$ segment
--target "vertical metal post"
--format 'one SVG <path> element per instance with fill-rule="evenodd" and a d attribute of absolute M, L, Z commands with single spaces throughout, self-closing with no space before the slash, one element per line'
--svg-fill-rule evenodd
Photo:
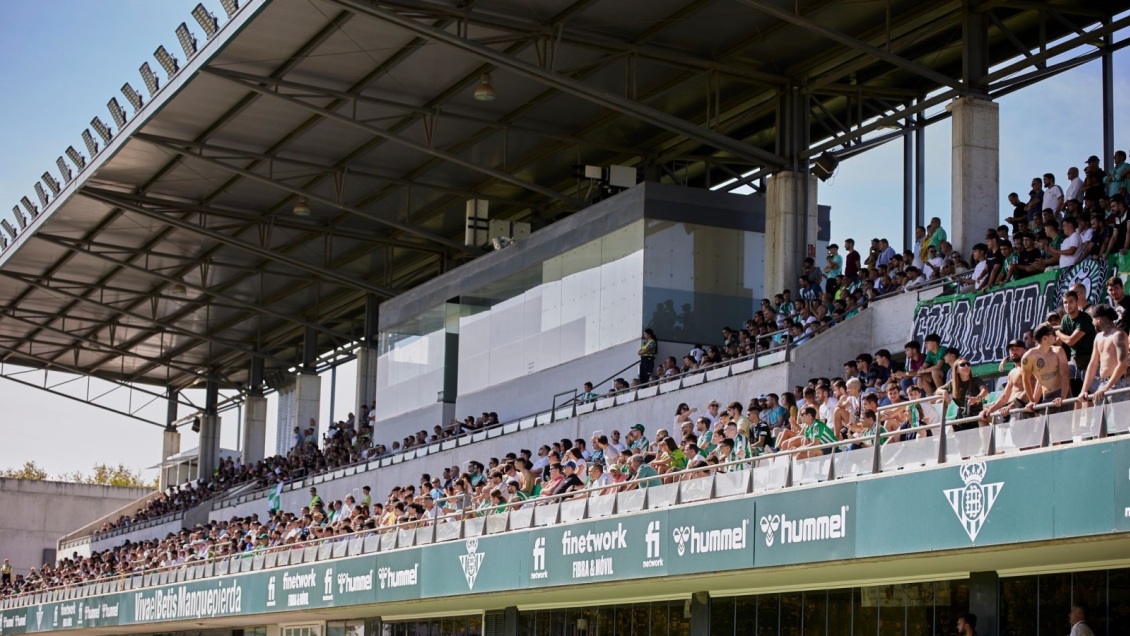
<path fill-rule="evenodd" d="M 914 171 L 916 166 L 914 160 L 914 138 L 911 131 L 912 127 L 912 120 L 909 116 L 904 122 L 904 131 L 902 136 L 903 144 L 903 211 L 904 249 L 909 249 L 914 245 L 915 229 L 916 225 L 913 207 L 914 197 Z"/>
<path fill-rule="evenodd" d="M 331 367 L 330 380 L 329 413 L 329 419 L 331 423 L 336 421 L 335 412 L 336 382 L 337 366 Z"/>
<path fill-rule="evenodd" d="M 306 327 L 305 331 L 303 353 L 302 367 L 301 371 L 304 373 L 315 373 L 316 369 L 317 353 L 317 331 L 310 327 Z"/>
<path fill-rule="evenodd" d="M 1109 34 L 1104 37 L 1104 45 L 1101 58 L 1102 62 L 1103 152 L 1103 163 L 1106 167 L 1108 174 L 1113 167 L 1114 139 L 1114 116 L 1113 57 L 1112 49 L 1113 41 L 1113 34 Z M 1111 18 L 1103 19 L 1103 26 L 1109 26 Z"/>
<path fill-rule="evenodd" d="M 940 425 L 938 431 L 939 435 L 938 454 L 938 464 L 946 464 L 947 454 L 946 405 L 943 400 L 941 407 Z"/>
<path fill-rule="evenodd" d="M 925 145 L 926 122 L 924 112 L 918 112 L 915 117 L 915 213 L 916 225 L 928 225 L 925 221 L 925 172 L 926 168 Z"/>
<path fill-rule="evenodd" d="M 179 403 L 178 403 L 180 392 L 172 388 L 168 388 L 167 397 L 167 408 L 166 425 L 170 426 L 179 418 L 178 411 Z"/>

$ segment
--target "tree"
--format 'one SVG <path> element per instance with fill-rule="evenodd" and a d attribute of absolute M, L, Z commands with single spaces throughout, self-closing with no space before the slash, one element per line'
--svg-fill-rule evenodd
<path fill-rule="evenodd" d="M 140 470 L 131 470 L 122 463 L 116 466 L 100 463 L 96 463 L 93 467 L 92 473 L 87 475 L 80 471 L 60 474 L 55 480 L 72 483 L 121 487 L 140 487 L 156 489 L 157 480 L 144 481 Z M 21 479 L 39 481 L 48 479 L 47 471 L 42 468 L 34 461 L 28 461 L 20 468 L 8 468 L 0 470 L 0 477 L 4 478 Z"/>
<path fill-rule="evenodd" d="M 47 472 L 39 466 L 35 461 L 26 461 L 21 468 L 7 468 L 0 470 L 0 478 L 23 479 L 36 481 L 47 480 Z"/>

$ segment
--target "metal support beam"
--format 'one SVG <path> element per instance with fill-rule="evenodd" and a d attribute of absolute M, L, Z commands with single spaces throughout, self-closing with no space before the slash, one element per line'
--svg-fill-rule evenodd
<path fill-rule="evenodd" d="M 914 138 L 912 134 L 912 120 L 908 117 L 905 121 L 903 132 L 903 165 L 902 169 L 903 183 L 903 208 L 904 246 L 913 246 L 916 228 L 913 207 L 913 189 L 915 176 L 914 147 Z"/>
<path fill-rule="evenodd" d="M 353 127 L 396 144 L 494 178 L 553 199 L 560 200 L 580 208 L 585 206 L 584 202 L 496 169 L 485 166 L 451 153 L 446 152 L 384 129 L 370 125 L 334 111 L 311 104 L 296 97 L 277 92 L 266 87 L 242 79 L 223 70 L 208 68 L 204 72 L 237 84 L 244 88 L 294 105 L 329 120 Z M 220 162 L 215 162 L 220 166 L 233 171 L 241 176 L 272 185 L 340 209 L 351 212 L 372 220 L 385 223 L 409 233 L 425 236 L 459 251 L 468 251 L 465 245 L 428 233 L 414 226 L 381 219 L 357 209 L 342 205 L 334 201 L 263 177 L 255 173 L 244 171 Z M 208 160 L 189 152 L 188 156 Z"/>
<path fill-rule="evenodd" d="M 966 93 L 983 98 L 988 97 L 988 88 L 985 77 L 989 70 L 988 12 L 976 12 L 972 0 L 964 0 L 962 32 L 962 72 Z M 1037 65 L 1041 63 L 1030 52 L 1026 57 L 1032 63 Z"/>
<path fill-rule="evenodd" d="M 211 287 L 166 275 L 158 271 L 134 265 L 126 260 L 115 258 L 95 249 L 100 248 L 117 251 L 127 248 L 106 243 L 73 239 L 67 237 L 41 233 L 36 233 L 35 238 L 51 243 L 79 251 L 86 255 L 121 267 L 127 270 L 150 276 L 172 285 L 181 285 L 190 290 L 217 301 L 212 304 L 229 306 L 270 316 L 277 319 L 316 329 L 330 336 L 343 341 L 348 341 L 351 335 L 334 331 L 323 326 L 308 322 L 295 315 L 276 311 L 262 305 L 241 300 L 232 296 L 226 296 L 215 291 L 216 286 Z M 153 295 L 147 290 L 131 290 L 137 295 Z M 198 297 L 192 302 L 201 302 Z"/>
<path fill-rule="evenodd" d="M 954 79 L 900 56 L 893 54 L 795 13 L 763 0 L 737 0 L 740 2 L 783 21 L 791 23 L 806 30 L 814 32 L 834 41 L 909 71 L 943 86 L 960 89 L 961 84 Z"/>
<path fill-rule="evenodd" d="M 248 394 L 254 396 L 262 396 L 264 391 L 265 373 L 263 357 L 254 354 L 251 358 L 248 386 Z"/>
<path fill-rule="evenodd" d="M 317 332 L 307 327 L 303 341 L 303 354 L 301 371 L 305 373 L 315 373 L 317 354 Z"/>
<path fill-rule="evenodd" d="M 782 158 L 730 137 L 711 131 L 649 106 L 599 90 L 566 76 L 523 61 L 464 37 L 426 25 L 414 19 L 382 8 L 374 3 L 363 0 L 332 0 L 337 4 L 352 11 L 395 25 L 422 38 L 458 49 L 496 66 L 579 98 L 680 134 L 740 158 L 764 163 L 771 166 L 783 167 L 785 163 Z"/>
<path fill-rule="evenodd" d="M 167 402 L 166 421 L 168 426 L 175 428 L 174 424 L 179 418 L 179 405 L 178 403 L 180 391 L 175 389 L 169 388 L 167 396 Z"/>
<path fill-rule="evenodd" d="M 926 129 L 925 114 L 921 111 L 915 114 L 915 196 L 915 217 L 916 225 L 926 225 L 925 218 L 925 188 L 926 154 L 925 150 L 926 136 Z"/>
<path fill-rule="evenodd" d="M 273 260 L 310 273 L 331 282 L 377 294 L 390 299 L 397 295 L 397 291 L 339 274 L 335 271 L 295 259 L 265 247 L 239 240 L 184 219 L 169 216 L 126 201 L 109 192 L 84 187 L 79 192 L 82 196 L 141 215 L 178 229 L 203 236 L 217 242 L 238 248 L 266 259 Z"/>
<path fill-rule="evenodd" d="M 30 388 L 45 392 L 51 395 L 74 401 L 141 422 L 162 428 L 166 427 L 165 423 L 149 419 L 128 411 L 90 401 L 44 386 L 10 375 L 0 370 L 0 378 Z M 2 365 L 5 367 L 13 365 Z"/>

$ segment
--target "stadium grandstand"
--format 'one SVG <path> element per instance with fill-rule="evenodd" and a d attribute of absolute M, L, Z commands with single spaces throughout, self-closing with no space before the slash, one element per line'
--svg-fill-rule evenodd
<path fill-rule="evenodd" d="M 0 223 L 1 376 L 163 429 L 159 489 L 61 537 L 55 558 L 0 553 L 0 633 L 193 634 L 276 636 L 593 636 L 1130 633 L 1130 313 L 1123 285 L 1130 273 L 1129 166 L 1114 137 L 1114 53 L 1125 46 L 1130 14 L 1124 2 L 744 0 L 226 0 L 197 6 L 155 54 Z M 1080 167 L 1065 171 L 1056 157 L 1032 184 L 999 184 L 999 97 L 1093 61 L 1102 63 L 1102 147 Z M 819 185 L 856 154 L 899 140 L 905 144 L 903 235 L 894 240 L 853 237 L 818 200 Z M 924 129 L 952 119 L 952 211 L 926 217 Z M 356 397 L 320 422 L 323 374 L 351 361 L 357 365 Z M 95 391 L 78 398 L 55 379 L 84 377 L 129 395 L 128 408 Z M 239 452 L 220 448 L 221 423 L 240 426 Z M 993 192 L 1016 188 L 1003 214 Z M 196 449 L 181 449 L 183 429 L 199 438 Z"/>

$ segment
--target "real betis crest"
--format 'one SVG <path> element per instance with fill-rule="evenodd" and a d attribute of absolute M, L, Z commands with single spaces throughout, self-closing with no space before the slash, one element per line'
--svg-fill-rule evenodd
<path fill-rule="evenodd" d="M 971 541 L 975 541 L 1003 487 L 1003 482 L 986 484 L 982 483 L 987 471 L 986 462 L 974 462 L 961 467 L 960 472 L 965 487 L 944 490 L 944 494 L 965 530 Z"/>
<path fill-rule="evenodd" d="M 470 590 L 472 591 L 485 554 L 477 552 L 478 539 L 470 539 L 466 541 L 467 554 L 459 556 L 461 562 L 464 575 Z"/>

